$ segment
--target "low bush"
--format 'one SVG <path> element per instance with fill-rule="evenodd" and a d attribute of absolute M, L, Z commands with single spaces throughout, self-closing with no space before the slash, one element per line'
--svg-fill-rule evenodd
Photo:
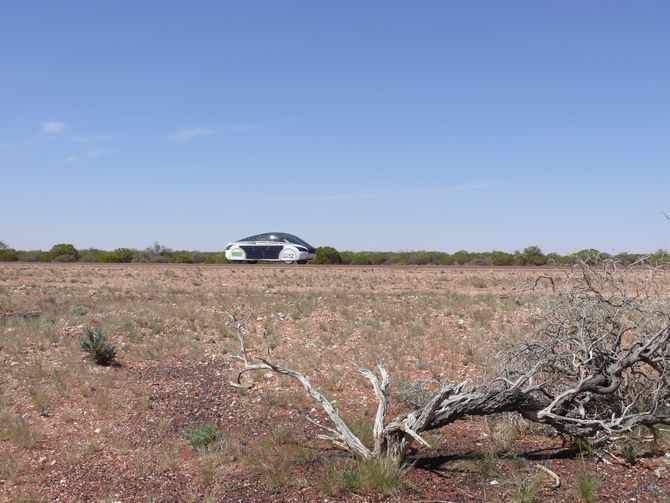
<path fill-rule="evenodd" d="M 79 254 L 76 248 L 72 244 L 62 243 L 53 246 L 48 253 L 51 260 L 54 261 L 64 262 L 69 261 L 77 261 L 79 258 Z M 72 257 L 70 258 L 64 258 L 66 257 Z"/>
<path fill-rule="evenodd" d="M 176 263 L 193 263 L 194 261 L 192 256 L 184 253 L 180 253 L 175 256 L 174 261 Z"/>
<path fill-rule="evenodd" d="M 123 262 L 123 258 L 115 253 L 105 253 L 99 256 L 99 262 L 104 263 L 121 263 Z"/>
<path fill-rule="evenodd" d="M 343 260 L 341 255 L 335 248 L 328 246 L 323 246 L 316 249 L 316 255 L 313 261 L 314 264 L 342 264 Z"/>
<path fill-rule="evenodd" d="M 12 249 L 8 249 L 0 251 L 0 262 L 9 262 L 18 261 L 18 255 L 16 251 Z"/>
<path fill-rule="evenodd" d="M 106 254 L 107 252 L 97 249 L 88 249 L 84 250 L 81 250 L 79 256 L 79 261 L 86 263 L 97 263 L 101 261 L 100 259 L 102 255 Z"/>
<path fill-rule="evenodd" d="M 600 482 L 596 474 L 585 467 L 582 472 L 578 474 L 576 480 L 577 496 L 587 502 L 593 502 L 597 500 L 597 494 Z"/>
<path fill-rule="evenodd" d="M 67 254 L 62 254 L 64 255 L 59 255 L 53 258 L 52 259 L 53 262 L 59 262 L 63 263 L 70 262 L 77 262 L 77 257 Z"/>
<path fill-rule="evenodd" d="M 327 464 L 321 478 L 321 489 L 327 495 L 333 497 L 349 492 L 367 494 L 374 493 L 387 496 L 396 494 L 400 491 L 402 483 L 401 478 L 404 471 L 388 459 L 379 460 L 375 459 L 358 459 L 350 462 L 332 461 Z"/>
<path fill-rule="evenodd" d="M 97 364 L 107 366 L 113 364 L 116 358 L 116 348 L 111 344 L 103 333 L 96 329 L 85 328 L 85 334 L 80 340 L 80 344 L 83 349 L 88 352 Z"/>
<path fill-rule="evenodd" d="M 210 448 L 220 437 L 215 424 L 208 424 L 196 428 L 191 432 L 184 432 L 180 435 L 188 440 L 192 448 L 200 450 L 204 450 Z"/>

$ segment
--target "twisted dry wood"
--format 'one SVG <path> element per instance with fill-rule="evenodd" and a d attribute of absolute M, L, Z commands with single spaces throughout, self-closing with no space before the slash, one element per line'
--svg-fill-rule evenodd
<path fill-rule="evenodd" d="M 251 363 L 245 345 L 244 328 L 250 317 L 242 321 L 231 315 L 238 334 L 243 365 L 232 385 L 242 387 L 241 377 L 247 372 L 265 370 L 290 377 L 300 382 L 310 396 L 319 403 L 331 422 L 332 428 L 309 420 L 327 433 L 318 436 L 361 458 L 389 458 L 400 464 L 404 462 L 413 443 L 429 446 L 421 434 L 469 416 L 485 416 L 502 412 L 515 412 L 532 421 L 550 425 L 562 433 L 582 437 L 597 437 L 598 441 L 616 438 L 638 426 L 653 427 L 660 424 L 670 424 L 670 305 L 663 299 L 651 295 L 656 270 L 651 270 L 645 283 L 634 283 L 630 289 L 625 281 L 628 271 L 608 262 L 596 271 L 583 264 L 580 271 L 572 271 L 562 283 L 563 290 L 554 294 L 548 307 L 545 323 L 522 344 L 501 350 L 498 356 L 499 373 L 494 379 L 477 384 L 467 382 L 442 384 L 427 403 L 387 421 L 390 375 L 382 364 L 378 365 L 379 376 L 365 368 L 355 367 L 371 384 L 378 402 L 373 428 L 374 445 L 371 450 L 355 436 L 325 396 L 317 390 L 303 374 L 273 363 L 270 358 L 254 358 L 258 363 Z"/>

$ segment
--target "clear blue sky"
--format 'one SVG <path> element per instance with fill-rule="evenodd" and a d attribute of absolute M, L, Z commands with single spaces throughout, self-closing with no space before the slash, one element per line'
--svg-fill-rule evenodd
<path fill-rule="evenodd" d="M 228 241 L 270 230 L 295 233 L 313 244 L 353 250 L 516 250 L 535 243 L 546 251 L 570 252 L 591 246 L 606 251 L 650 251 L 670 246 L 670 224 L 660 212 L 670 207 L 670 1 L 358 1 L 110 1 L 6 2 L 0 11 L 0 240 L 18 249 L 47 248 L 58 242 L 70 242 L 79 248 L 146 247 L 155 241 L 176 249 L 221 250 Z"/>

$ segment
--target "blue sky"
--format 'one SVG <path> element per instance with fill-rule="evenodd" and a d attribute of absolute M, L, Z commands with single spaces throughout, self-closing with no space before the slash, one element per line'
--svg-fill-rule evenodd
<path fill-rule="evenodd" d="M 176 249 L 221 250 L 228 241 L 270 230 L 295 233 L 313 244 L 352 250 L 515 250 L 533 244 L 562 254 L 593 246 L 605 251 L 650 251 L 670 246 L 670 224 L 660 212 L 670 208 L 670 3 L 663 1 L 466 1 L 397 1 L 65 2 L 8 1 L 0 11 L 0 196 L 3 202 L 0 239 L 17 249 L 48 248 L 61 241 L 83 248 L 145 247 L 156 241 Z"/>

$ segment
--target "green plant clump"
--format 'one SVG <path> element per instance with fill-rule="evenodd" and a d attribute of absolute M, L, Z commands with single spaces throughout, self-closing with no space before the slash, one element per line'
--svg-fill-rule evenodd
<path fill-rule="evenodd" d="M 113 364 L 116 358 L 116 348 L 111 344 L 103 333 L 96 329 L 94 330 L 86 327 L 85 334 L 80 340 L 81 347 L 90 354 L 97 364 L 107 366 Z"/>
<path fill-rule="evenodd" d="M 315 257 L 313 261 L 314 264 L 341 264 L 343 260 L 339 252 L 335 248 L 328 246 L 324 246 L 317 248 Z"/>
<path fill-rule="evenodd" d="M 187 439 L 192 448 L 200 450 L 206 449 L 219 438 L 216 425 L 212 424 L 208 424 L 203 426 L 195 428 L 192 432 L 182 432 L 182 437 Z"/>
<path fill-rule="evenodd" d="M 596 501 L 599 484 L 599 480 L 595 474 L 587 470 L 585 470 L 577 476 L 576 480 L 578 496 L 588 503 Z"/>
<path fill-rule="evenodd" d="M 627 444 L 621 447 L 621 453 L 629 464 L 635 464 L 638 458 L 641 453 L 640 449 L 634 444 Z"/>
<path fill-rule="evenodd" d="M 8 249 L 4 250 L 0 250 L 0 262 L 11 262 L 18 261 L 18 255 L 16 251 L 12 249 Z"/>
<path fill-rule="evenodd" d="M 72 261 L 77 261 L 79 258 L 79 254 L 75 247 L 71 244 L 66 243 L 62 243 L 53 246 L 48 253 L 50 260 L 55 261 L 63 262 Z"/>
<path fill-rule="evenodd" d="M 400 491 L 402 483 L 401 478 L 404 470 L 395 465 L 390 459 L 370 459 L 366 460 L 358 459 L 350 463 L 332 462 L 327 465 L 321 479 L 321 490 L 327 495 L 333 497 L 348 492 L 368 494 L 395 495 Z"/>

